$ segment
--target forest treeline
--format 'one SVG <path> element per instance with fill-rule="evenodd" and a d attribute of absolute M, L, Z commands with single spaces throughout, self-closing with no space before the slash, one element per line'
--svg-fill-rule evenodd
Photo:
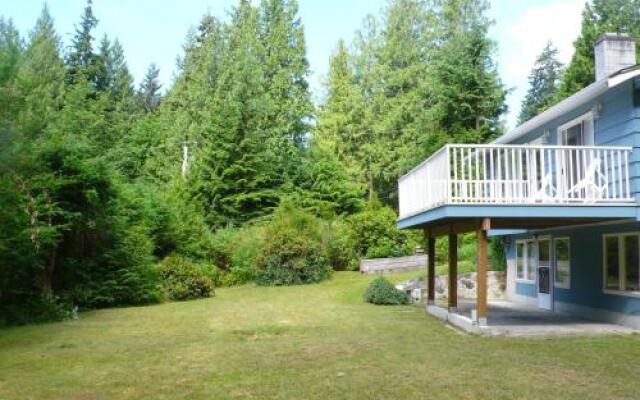
<path fill-rule="evenodd" d="M 489 37 L 488 1 L 480 0 L 390 0 L 379 16 L 367 16 L 352 43 L 339 42 L 330 62 L 323 100 L 318 106 L 311 101 L 304 29 L 295 0 L 239 1 L 223 19 L 207 13 L 187 35 L 174 80 L 164 92 L 156 65 L 151 64 L 141 84 L 135 85 L 121 44 L 112 36 L 94 37 L 99 19 L 88 0 L 70 43 L 63 44 L 46 5 L 30 33 L 19 33 L 9 19 L 0 19 L 0 325 L 63 318 L 80 309 L 139 304 L 211 294 L 214 285 L 307 283 L 326 279 L 332 270 L 353 268 L 359 258 L 409 254 L 422 239 L 420 235 L 395 229 L 398 177 L 447 142 L 481 143 L 502 134 L 507 91 L 497 72 L 494 43 Z M 594 0 L 586 6 L 576 55 L 566 71 L 557 63 L 540 63 L 556 68 L 526 101 L 537 103 L 529 109 L 542 110 L 552 102 L 588 83 L 582 71 L 589 63 L 587 42 L 613 26 L 639 32 L 632 2 Z M 628 11 L 624 19 L 611 12 L 613 2 Z"/>

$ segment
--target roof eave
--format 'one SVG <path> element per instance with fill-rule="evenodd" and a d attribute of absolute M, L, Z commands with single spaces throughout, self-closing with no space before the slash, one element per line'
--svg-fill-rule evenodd
<path fill-rule="evenodd" d="M 612 88 L 628 80 L 640 75 L 640 67 L 638 65 L 612 75 L 608 78 L 597 81 L 548 109 L 496 139 L 491 143 L 498 144 L 504 144 L 511 143 L 516 140 L 545 124 L 592 100 Z"/>

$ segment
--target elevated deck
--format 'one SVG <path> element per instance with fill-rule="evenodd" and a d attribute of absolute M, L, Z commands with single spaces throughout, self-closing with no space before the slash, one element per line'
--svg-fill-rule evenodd
<path fill-rule="evenodd" d="M 595 222 L 606 220 L 637 219 L 637 203 L 630 186 L 629 157 L 632 147 L 497 145 L 447 145 L 399 179 L 399 217 L 398 224 L 400 228 L 429 228 L 437 231 L 441 228 L 461 232 L 475 229 L 466 225 L 490 217 L 492 229 L 520 229 L 539 228 Z"/>

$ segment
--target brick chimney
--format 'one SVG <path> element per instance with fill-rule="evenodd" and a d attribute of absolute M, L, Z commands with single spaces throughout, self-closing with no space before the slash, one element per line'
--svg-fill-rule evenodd
<path fill-rule="evenodd" d="M 628 34 L 624 33 L 605 33 L 597 40 L 594 47 L 595 53 L 595 69 L 597 81 L 607 77 L 625 68 L 636 65 L 636 52 L 635 39 Z"/>

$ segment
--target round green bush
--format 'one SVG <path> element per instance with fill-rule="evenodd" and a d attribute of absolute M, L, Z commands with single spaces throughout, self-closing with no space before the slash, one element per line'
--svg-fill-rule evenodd
<path fill-rule="evenodd" d="M 261 285 L 290 285 L 316 283 L 329 278 L 332 271 L 322 239 L 319 221 L 311 214 L 285 203 L 276 212 L 266 229 L 266 241 L 259 253 L 256 262 L 256 284 Z"/>
<path fill-rule="evenodd" d="M 406 294 L 402 291 L 398 289 L 389 281 L 383 277 L 379 277 L 371 282 L 365 294 L 365 300 L 370 303 L 385 305 L 395 305 L 406 304 L 408 301 Z"/>
<path fill-rule="evenodd" d="M 179 256 L 167 256 L 160 264 L 160 269 L 161 285 L 167 297 L 172 300 L 186 300 L 200 298 L 210 297 L 214 295 L 214 286 L 216 272 L 215 268 L 197 264 L 187 258 Z"/>
<path fill-rule="evenodd" d="M 393 209 L 374 201 L 362 212 L 349 216 L 346 220 L 348 227 L 349 240 L 354 256 L 351 261 L 351 269 L 357 270 L 360 258 L 364 259 L 405 256 L 413 254 L 415 248 L 419 243 L 419 234 L 404 230 L 400 230 L 396 227 L 397 215 Z"/>

